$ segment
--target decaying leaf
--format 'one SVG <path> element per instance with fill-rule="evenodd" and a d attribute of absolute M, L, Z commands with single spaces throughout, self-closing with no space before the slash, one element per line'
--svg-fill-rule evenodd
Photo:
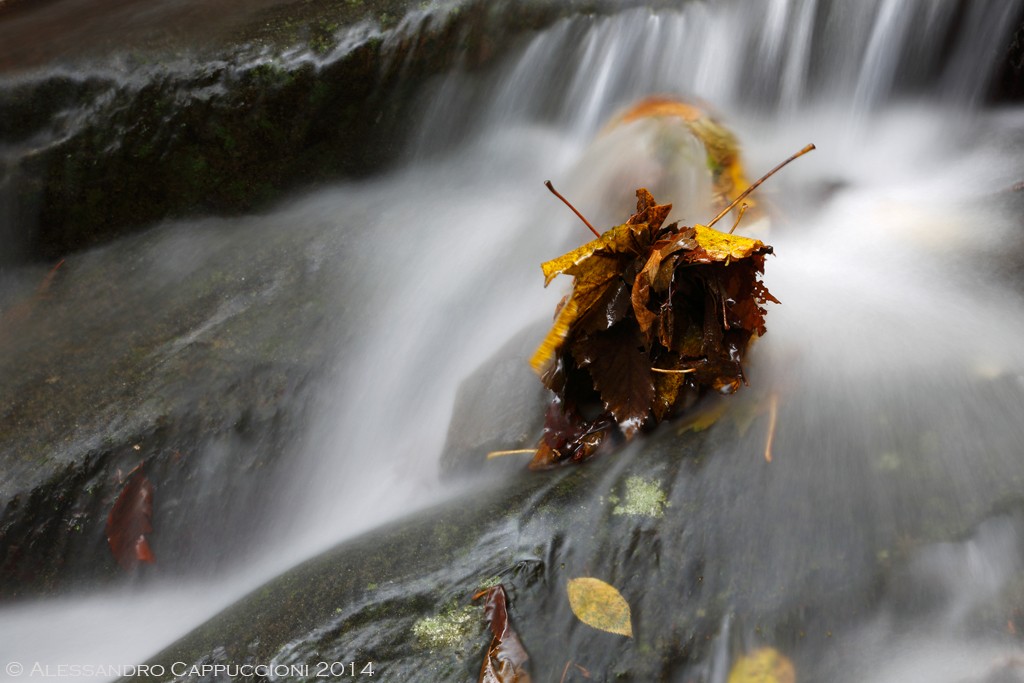
<path fill-rule="evenodd" d="M 735 662 L 729 674 L 727 683 L 795 683 L 796 679 L 795 670 L 790 660 L 775 649 L 770 647 L 763 647 L 744 656 Z"/>
<path fill-rule="evenodd" d="M 484 612 L 492 633 L 492 639 L 485 656 L 478 683 L 531 683 L 531 678 L 526 666 L 529 656 L 509 622 L 504 587 L 498 584 L 477 595 L 484 597 Z"/>
<path fill-rule="evenodd" d="M 152 530 L 151 522 L 154 486 L 144 475 L 140 466 L 129 472 L 128 479 L 108 515 L 106 534 L 109 546 L 115 559 L 124 570 L 133 570 L 140 562 L 153 563 L 155 559 L 146 537 Z"/>
<path fill-rule="evenodd" d="M 584 623 L 600 630 L 629 637 L 633 637 L 630 606 L 617 589 L 605 582 L 591 577 L 583 577 L 570 580 L 567 586 L 569 604 L 574 614 Z"/>

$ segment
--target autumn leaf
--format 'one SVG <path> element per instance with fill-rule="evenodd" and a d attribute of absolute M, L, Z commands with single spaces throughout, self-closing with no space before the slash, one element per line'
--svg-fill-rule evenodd
<path fill-rule="evenodd" d="M 616 279 L 621 266 L 610 259 L 598 255 L 590 254 L 586 266 L 572 264 L 566 267 L 573 272 L 583 273 L 578 277 L 572 294 L 559 311 L 550 331 L 530 361 L 535 371 L 542 376 L 550 372 L 555 361 L 572 326 L 601 301 Z"/>
<path fill-rule="evenodd" d="M 577 618 L 584 623 L 600 630 L 633 638 L 630 606 L 617 589 L 602 580 L 590 577 L 581 577 L 570 580 L 567 585 L 567 591 L 570 607 Z"/>
<path fill-rule="evenodd" d="M 106 534 L 109 546 L 114 557 L 123 570 L 129 571 L 135 568 L 140 562 L 153 563 L 155 559 L 145 535 L 153 531 L 151 523 L 154 486 L 144 475 L 140 465 L 130 472 L 127 482 L 118 496 L 108 516 L 106 527 Z"/>
<path fill-rule="evenodd" d="M 572 354 L 579 367 L 588 369 L 605 408 L 611 412 L 627 436 L 631 436 L 645 422 L 655 395 L 650 360 L 644 349 L 641 337 L 636 325 L 625 323 L 613 327 L 606 331 L 582 337 L 573 345 Z"/>
<path fill-rule="evenodd" d="M 693 104 L 663 97 L 650 97 L 638 103 L 619 117 L 612 125 L 621 125 L 643 119 L 678 119 L 703 144 L 707 155 L 708 166 L 711 171 L 714 203 L 719 207 L 724 207 L 732 201 L 749 185 L 741 162 L 739 145 L 735 136 L 712 115 Z M 756 201 L 750 199 L 748 203 L 751 208 L 756 207 Z"/>
<path fill-rule="evenodd" d="M 575 275 L 589 276 L 586 266 L 579 268 L 574 272 L 569 272 L 572 268 L 581 266 L 592 256 L 596 254 L 614 254 L 633 253 L 633 246 L 635 238 L 643 231 L 647 231 L 647 224 L 626 223 L 612 228 L 602 234 L 600 238 L 591 241 L 557 258 L 541 264 L 546 286 L 559 274 L 568 272 Z"/>
<path fill-rule="evenodd" d="M 595 240 L 541 266 L 547 282 L 561 273 L 574 277 L 572 292 L 558 310 L 552 327 L 531 359 L 531 365 L 556 397 L 558 412 L 549 414 L 531 469 L 547 468 L 565 460 L 582 461 L 608 442 L 609 422 L 627 439 L 686 408 L 705 390 L 733 393 L 745 382 L 741 361 L 750 340 L 765 333 L 763 304 L 775 300 L 760 281 L 765 256 L 773 250 L 760 241 L 720 232 L 708 226 L 661 226 L 671 205 L 659 205 L 645 188 L 638 189 L 636 211 L 625 224 L 614 227 Z"/>
<path fill-rule="evenodd" d="M 809 144 L 743 191 L 704 226 L 663 225 L 672 207 L 658 202 L 646 188 L 636 189 L 636 211 L 628 220 L 578 248 L 541 265 L 546 285 L 561 273 L 574 277 L 572 292 L 557 309 L 554 323 L 531 359 L 531 365 L 554 396 L 531 467 L 539 470 L 567 461 L 581 462 L 617 439 L 629 439 L 664 420 L 683 413 L 704 393 L 732 394 L 747 383 L 742 364 L 751 341 L 765 334 L 766 303 L 779 303 L 761 281 L 766 256 L 773 253 L 772 247 L 758 240 L 715 230 L 714 225 L 777 170 L 815 148 Z M 596 233 L 596 229 L 548 182 L 548 187 Z"/>
<path fill-rule="evenodd" d="M 727 683 L 796 683 L 795 670 L 790 660 L 775 649 L 770 647 L 763 647 L 742 657 L 735 662 L 728 677 Z"/>
<path fill-rule="evenodd" d="M 531 678 L 526 666 L 529 656 L 516 633 L 509 623 L 506 601 L 506 596 L 503 586 L 499 584 L 479 594 L 475 598 L 484 597 L 484 612 L 492 633 L 492 639 L 484 658 L 478 683 L 531 683 Z"/>
<path fill-rule="evenodd" d="M 741 260 L 757 253 L 771 253 L 771 249 L 758 240 L 720 232 L 709 227 L 698 224 L 694 226 L 694 239 L 697 245 L 707 254 L 711 261 Z"/>

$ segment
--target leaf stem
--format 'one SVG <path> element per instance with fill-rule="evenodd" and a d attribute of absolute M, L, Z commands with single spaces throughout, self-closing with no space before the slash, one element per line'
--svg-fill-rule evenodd
<path fill-rule="evenodd" d="M 769 400 L 769 423 L 767 436 L 765 445 L 764 456 L 766 462 L 771 463 L 773 459 L 772 451 L 774 442 L 778 415 L 778 393 L 772 393 Z"/>
<path fill-rule="evenodd" d="M 590 230 L 595 236 L 600 237 L 600 233 L 567 199 L 556 190 L 550 180 L 545 181 L 545 185 L 551 192 L 571 209 L 575 214 Z"/>
<path fill-rule="evenodd" d="M 711 221 L 707 225 L 707 227 L 712 227 L 722 218 L 767 179 L 786 165 L 803 155 L 815 149 L 815 144 L 807 144 L 803 149 L 786 159 L 756 181 L 737 197 Z"/>
<path fill-rule="evenodd" d="M 738 215 L 734 224 L 730 230 L 729 229 L 729 234 L 733 234 L 735 230 L 738 226 L 741 221 L 744 214 L 749 207 L 749 204 L 743 203 L 740 207 Z"/>
<path fill-rule="evenodd" d="M 531 454 L 535 454 L 537 449 L 516 449 L 512 450 L 491 451 L 487 454 L 486 459 L 492 459 L 509 455 L 530 453 Z"/>

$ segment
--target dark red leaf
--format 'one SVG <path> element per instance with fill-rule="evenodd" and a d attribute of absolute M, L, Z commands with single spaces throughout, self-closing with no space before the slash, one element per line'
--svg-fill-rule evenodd
<path fill-rule="evenodd" d="M 504 587 L 500 584 L 489 589 L 485 593 L 484 611 L 492 632 L 492 639 L 485 656 L 478 683 L 531 683 L 531 678 L 526 666 L 529 656 L 516 633 L 509 623 Z"/>
<path fill-rule="evenodd" d="M 645 350 L 642 337 L 635 323 L 624 322 L 605 331 L 581 338 L 574 343 L 572 349 L 573 356 L 579 366 L 587 369 L 606 407 L 614 416 L 628 439 L 646 423 L 654 395 L 654 388 L 650 359 Z"/>
<path fill-rule="evenodd" d="M 154 486 L 145 476 L 139 467 L 129 473 L 129 478 L 109 513 L 106 528 L 107 540 L 112 553 L 119 565 L 126 571 L 132 570 L 141 562 L 153 563 L 155 559 L 146 537 L 152 530 L 151 522 Z"/>

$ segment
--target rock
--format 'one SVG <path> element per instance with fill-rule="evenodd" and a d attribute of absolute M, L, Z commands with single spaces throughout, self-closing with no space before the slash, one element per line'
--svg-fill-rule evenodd
<path fill-rule="evenodd" d="M 0 599 L 59 593 L 100 583 L 219 571 L 257 551 L 268 521 L 274 518 L 273 493 L 283 469 L 294 467 L 320 378 L 333 360 L 327 339 L 344 338 L 345 310 L 321 294 L 337 287 L 337 271 L 319 262 L 345 264 L 343 252 L 320 229 L 305 227 L 280 232 L 276 221 L 246 222 L 255 239 L 241 247 L 231 235 L 238 226 L 212 220 L 192 225 L 165 226 L 68 259 L 53 275 L 44 291 L 32 282 L 19 306 L 3 307 L 0 341 L 0 485 Z M 127 473 L 138 465 L 155 485 L 152 546 L 158 562 L 128 574 L 118 569 L 105 540 L 105 523 Z"/>
<path fill-rule="evenodd" d="M 220 16 L 203 30 L 166 35 L 162 15 L 188 12 L 168 4 L 153 12 L 156 22 L 95 39 L 80 49 L 58 47 L 76 43 L 63 38 L 27 66 L 8 53 L 8 76 L 0 81 L 0 199 L 7 208 L 0 215 L 0 235 L 5 241 L 0 263 L 52 259 L 133 231 L 164 218 L 212 214 L 231 215 L 262 208 L 299 186 L 339 177 L 363 177 L 381 171 L 396 159 L 415 123 L 428 78 L 454 67 L 476 69 L 518 44 L 519 36 L 582 8 L 542 0 L 519 5 L 472 0 L 431 4 L 427 10 L 415 0 L 285 2 L 266 0 L 258 13 Z M 28 5 L 0 19 L 0 45 L 9 45 L 35 25 Z M 623 3 L 594 2 L 593 7 L 611 12 Z M 205 4 L 183 3 L 202 14 Z"/>
<path fill-rule="evenodd" d="M 906 451 L 901 470 L 886 470 L 865 487 L 839 475 L 839 463 L 853 459 L 872 463 L 871 445 L 849 440 L 830 452 L 792 451 L 793 440 L 806 428 L 820 444 L 836 426 L 832 417 L 817 426 L 797 424 L 777 442 L 779 457 L 770 465 L 762 460 L 764 420 L 740 428 L 760 398 L 752 391 L 708 430 L 678 434 L 671 424 L 617 452 L 578 466 L 495 481 L 461 497 L 344 544 L 266 584 L 147 663 L 178 673 L 203 664 L 283 666 L 291 678 L 314 677 L 318 662 L 354 662 L 357 670 L 371 663 L 380 679 L 430 682 L 475 680 L 489 637 L 472 594 L 499 581 L 508 590 L 511 622 L 528 653 L 534 680 L 557 680 L 569 661 L 587 669 L 594 680 L 686 680 L 700 673 L 715 680 L 733 653 L 766 643 L 793 660 L 801 680 L 833 680 L 845 637 L 855 640 L 878 609 L 894 610 L 910 621 L 916 617 L 895 599 L 919 563 L 915 549 L 942 548 L 944 539 L 966 539 L 981 520 L 990 519 L 1000 528 L 1020 528 L 1022 505 L 1009 482 L 975 508 L 938 507 L 902 518 L 870 515 L 864 505 L 868 499 L 896 500 L 889 495 L 913 480 L 939 495 L 946 486 L 935 453 Z M 577 621 L 567 602 L 566 582 L 585 575 L 613 584 L 631 606 L 634 638 L 597 631 Z M 992 609 L 1007 593 L 1005 585 L 993 589 L 982 602 Z M 963 562 L 977 562 L 974 540 L 962 540 Z M 811 477 L 816 461 L 819 468 L 837 467 L 837 477 Z M 1018 501 L 994 513 L 990 502 L 1001 498 Z M 979 527 L 977 538 L 991 546 L 987 522 Z M 239 673 L 233 681 L 264 680 Z M 795 416 L 784 409 L 781 425 Z"/>
<path fill-rule="evenodd" d="M 517 334 L 486 363 L 462 382 L 458 390 L 446 441 L 440 462 L 442 476 L 460 477 L 488 472 L 492 477 L 498 473 L 525 469 L 529 455 L 514 455 L 487 460 L 486 455 L 493 451 L 532 448 L 540 437 L 549 394 L 530 367 L 528 360 L 549 326 L 545 322 L 530 327 Z"/>

